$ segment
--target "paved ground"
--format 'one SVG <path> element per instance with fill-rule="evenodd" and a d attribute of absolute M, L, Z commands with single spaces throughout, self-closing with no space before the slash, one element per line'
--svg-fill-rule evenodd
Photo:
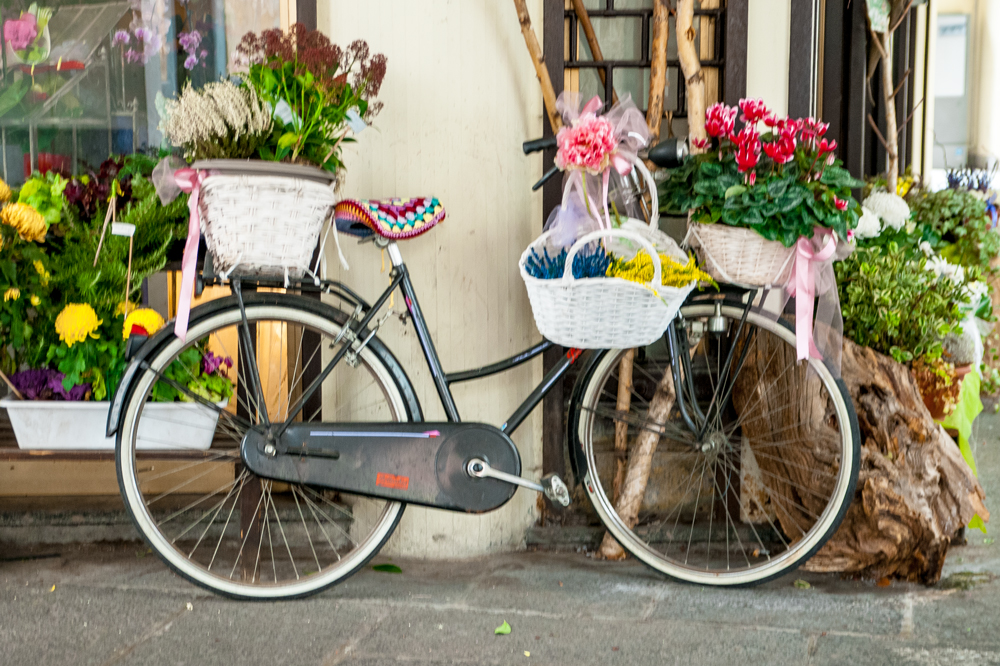
<path fill-rule="evenodd" d="M 830 576 L 801 574 L 748 590 L 713 590 L 667 583 L 634 562 L 604 563 L 576 554 L 544 552 L 514 554 L 461 563 L 394 562 L 404 570 L 400 575 L 366 570 L 332 591 L 306 601 L 268 604 L 234 603 L 211 596 L 167 572 L 156 558 L 134 544 L 35 547 L 33 559 L 20 559 L 10 552 L 0 564 L 0 666 L 96 665 L 331 664 L 627 664 L 631 665 L 842 664 L 1000 665 L 1000 545 L 977 533 L 967 546 L 951 550 L 943 583 L 935 588 L 897 583 L 887 587 Z M 1000 496 L 1000 418 L 993 416 L 979 424 L 979 465 L 990 500 Z M 513 628 L 508 636 L 494 636 L 494 629 L 505 621 Z M 797 577 L 811 584 L 807 590 L 792 584 Z"/>

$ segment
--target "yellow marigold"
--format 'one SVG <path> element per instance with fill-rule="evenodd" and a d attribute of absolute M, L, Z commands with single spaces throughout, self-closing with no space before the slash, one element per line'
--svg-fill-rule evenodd
<path fill-rule="evenodd" d="M 30 301 L 31 305 L 36 307 L 40 305 L 41 301 L 40 297 L 34 294 L 32 294 L 30 298 Z"/>
<path fill-rule="evenodd" d="M 88 336 L 95 339 L 100 338 L 96 331 L 103 321 L 98 319 L 95 310 L 87 303 L 82 304 L 72 303 L 65 306 L 56 319 L 55 328 L 61 340 L 71 347 L 77 342 L 84 342 Z"/>
<path fill-rule="evenodd" d="M 47 231 L 47 225 L 42 215 L 29 205 L 21 203 L 6 204 L 0 212 L 0 221 L 16 229 L 24 241 L 43 242 Z"/>
<path fill-rule="evenodd" d="M 4 302 L 12 300 L 17 301 L 20 296 L 20 290 L 15 287 L 10 287 L 4 294 Z"/>
<path fill-rule="evenodd" d="M 132 332 L 133 327 L 138 327 L 143 330 L 145 335 L 152 335 L 162 328 L 165 322 L 162 316 L 154 310 L 149 308 L 140 308 L 129 313 L 125 320 L 123 328 L 123 338 L 127 339 Z"/>
<path fill-rule="evenodd" d="M 0 202 L 6 202 L 10 200 L 12 196 L 12 192 L 9 186 L 0 178 Z"/>

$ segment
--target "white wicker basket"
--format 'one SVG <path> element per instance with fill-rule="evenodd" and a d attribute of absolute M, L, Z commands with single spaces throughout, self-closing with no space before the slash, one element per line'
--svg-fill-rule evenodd
<path fill-rule="evenodd" d="M 780 286 L 786 283 L 792 267 L 795 248 L 787 248 L 781 242 L 767 240 L 750 229 L 730 226 L 722 223 L 704 224 L 689 221 L 686 241 L 695 251 L 706 272 L 719 282 L 751 287 Z"/>
<path fill-rule="evenodd" d="M 537 328 L 548 339 L 562 346 L 587 349 L 628 348 L 648 345 L 660 338 L 695 284 L 682 288 L 661 286 L 661 262 L 652 244 L 639 233 L 618 229 L 595 231 L 580 238 L 568 252 L 564 276 L 554 279 L 539 279 L 528 274 L 524 265 L 533 248 L 543 248 L 550 234 L 545 233 L 526 249 L 519 262 L 520 273 L 525 283 Z M 599 278 L 575 279 L 572 274 L 573 259 L 585 245 L 603 237 L 623 238 L 639 245 L 653 258 L 654 272 L 652 281 L 646 285 L 618 278 Z"/>
<path fill-rule="evenodd" d="M 268 175 L 220 174 L 207 177 L 202 185 L 199 205 L 202 230 L 216 270 L 226 276 L 237 268 L 248 273 L 296 278 L 310 270 L 310 264 L 323 224 L 336 200 L 332 186 L 306 179 Z"/>

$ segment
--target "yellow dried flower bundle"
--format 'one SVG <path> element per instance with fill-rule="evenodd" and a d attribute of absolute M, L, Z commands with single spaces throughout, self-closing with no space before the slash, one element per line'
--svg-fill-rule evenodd
<path fill-rule="evenodd" d="M 707 282 L 714 285 L 714 280 L 709 275 L 698 268 L 694 257 L 689 255 L 687 263 L 683 264 L 666 254 L 660 254 L 662 285 L 679 288 L 684 287 L 694 281 Z M 606 273 L 607 277 L 617 277 L 631 281 L 646 284 L 653 279 L 654 271 L 653 260 L 647 252 L 639 252 L 632 260 L 625 260 L 612 256 Z"/>

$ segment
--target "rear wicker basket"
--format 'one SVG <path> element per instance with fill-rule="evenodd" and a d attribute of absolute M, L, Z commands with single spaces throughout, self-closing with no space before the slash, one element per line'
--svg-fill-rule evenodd
<path fill-rule="evenodd" d="M 755 287 L 785 285 L 790 274 L 795 249 L 786 247 L 780 242 L 767 240 L 752 230 L 720 223 L 712 224 L 702 224 L 689 221 L 688 242 L 695 251 L 704 270 L 719 282 Z"/>
<path fill-rule="evenodd" d="M 240 273 L 298 278 L 308 271 L 323 225 L 336 201 L 333 186 L 312 179 L 265 174 L 224 173 L 207 176 L 202 186 L 199 204 L 202 230 L 216 269 L 226 276 L 238 268 Z"/>

